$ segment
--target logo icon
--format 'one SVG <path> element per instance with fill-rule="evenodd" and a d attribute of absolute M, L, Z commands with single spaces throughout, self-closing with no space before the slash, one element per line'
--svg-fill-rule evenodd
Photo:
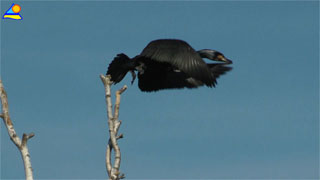
<path fill-rule="evenodd" d="M 23 19 L 19 13 L 21 11 L 21 7 L 17 4 L 14 4 L 14 2 L 11 6 L 6 12 L 3 16 L 3 19 L 10 19 L 17 20 L 21 20 Z"/>

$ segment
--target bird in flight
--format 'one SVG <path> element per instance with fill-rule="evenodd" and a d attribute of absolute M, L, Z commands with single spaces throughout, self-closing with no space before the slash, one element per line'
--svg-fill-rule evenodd
<path fill-rule="evenodd" d="M 111 75 L 111 80 L 116 84 L 122 80 L 129 71 L 132 75 L 132 79 L 131 83 L 133 83 L 136 77 L 136 70 L 138 73 L 138 85 L 141 91 L 149 92 L 167 89 L 196 88 L 202 86 L 214 87 L 217 83 L 216 79 L 221 75 L 231 70 L 232 68 L 226 65 L 232 64 L 232 61 L 228 59 L 221 53 L 215 50 L 207 49 L 196 51 L 186 42 L 182 40 L 172 39 L 160 39 L 152 41 L 145 47 L 141 53 L 133 58 L 130 58 L 126 55 L 122 53 L 117 55 L 109 65 L 107 75 Z M 206 58 L 215 61 L 219 61 L 223 63 L 207 63 L 201 58 Z"/>

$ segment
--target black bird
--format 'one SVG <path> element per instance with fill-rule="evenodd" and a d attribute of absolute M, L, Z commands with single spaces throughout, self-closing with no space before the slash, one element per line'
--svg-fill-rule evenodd
<path fill-rule="evenodd" d="M 110 64 L 108 68 L 107 75 L 111 75 L 111 79 L 115 84 L 121 81 L 129 71 L 132 73 L 133 78 L 131 82 L 132 84 L 136 77 L 135 70 L 138 71 L 138 78 L 139 80 L 138 85 L 141 91 L 151 92 L 152 91 L 156 91 L 164 89 L 183 88 L 194 88 L 205 85 L 209 87 L 213 87 L 217 84 L 216 79 L 221 75 L 232 69 L 232 68 L 224 65 L 232 64 L 232 61 L 228 59 L 221 53 L 215 50 L 205 49 L 196 51 L 187 43 L 185 41 L 173 39 L 158 39 L 150 42 L 143 50 L 140 55 L 135 56 L 133 59 L 124 54 L 118 54 Z M 208 64 L 204 62 L 202 58 L 206 58 L 211 60 L 224 62 L 222 63 L 216 63 Z"/>

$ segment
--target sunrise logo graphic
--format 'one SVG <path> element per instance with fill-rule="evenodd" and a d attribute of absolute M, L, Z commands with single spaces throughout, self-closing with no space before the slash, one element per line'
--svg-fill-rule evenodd
<path fill-rule="evenodd" d="M 18 20 L 22 20 L 22 18 L 20 14 L 18 13 L 21 11 L 21 7 L 17 4 L 14 4 L 14 2 L 11 6 L 3 16 L 3 19 L 9 19 Z"/>

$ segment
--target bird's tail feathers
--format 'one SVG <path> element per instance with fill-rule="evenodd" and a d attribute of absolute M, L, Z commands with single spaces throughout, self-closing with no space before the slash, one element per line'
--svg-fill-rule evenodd
<path fill-rule="evenodd" d="M 115 84 L 119 82 L 124 78 L 128 71 L 132 69 L 132 68 L 130 65 L 132 60 L 126 55 L 122 53 L 116 56 L 110 64 L 108 68 L 107 75 L 110 75 L 111 77 L 111 82 L 112 80 Z"/>

